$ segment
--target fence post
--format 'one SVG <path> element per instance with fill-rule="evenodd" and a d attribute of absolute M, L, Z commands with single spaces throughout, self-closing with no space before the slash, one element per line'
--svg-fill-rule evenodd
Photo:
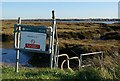
<path fill-rule="evenodd" d="M 55 28 L 56 23 L 54 11 L 53 9 L 52 14 L 52 49 L 50 59 L 50 64 L 51 70 L 53 68 L 53 64 L 54 52 L 54 40 Z"/>
<path fill-rule="evenodd" d="M 80 55 L 80 68 L 82 68 L 82 55 Z"/>
<path fill-rule="evenodd" d="M 15 72 L 18 72 L 19 64 L 19 52 L 20 54 L 19 50 L 20 44 L 19 46 L 20 42 L 20 31 L 19 33 L 20 29 L 20 26 L 18 27 L 17 36 L 17 43 L 16 56 L 16 61 Z M 18 22 L 19 26 L 21 24 L 21 20 L 19 16 L 18 18 Z"/>

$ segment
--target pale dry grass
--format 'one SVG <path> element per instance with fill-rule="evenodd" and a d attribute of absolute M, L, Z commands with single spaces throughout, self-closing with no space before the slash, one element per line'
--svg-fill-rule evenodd
<path fill-rule="evenodd" d="M 68 39 L 69 40 L 65 39 L 67 40 L 63 39 L 59 39 L 59 43 L 67 44 L 70 45 L 68 44 L 75 45 L 86 45 L 97 46 L 95 47 L 100 46 L 108 46 L 113 47 L 111 46 L 115 47 L 116 45 L 116 47 L 120 46 L 119 43 L 119 41 L 113 40 L 105 40 L 107 41 L 101 40 L 89 40 L 91 39 L 80 40 Z"/>
<path fill-rule="evenodd" d="M 58 32 L 65 32 L 63 31 L 70 32 L 74 32 L 87 31 L 92 30 L 90 31 L 97 29 L 99 29 L 99 25 L 93 25 L 89 27 L 85 27 L 85 25 L 82 25 L 79 23 L 78 22 L 76 26 L 76 23 L 57 23 L 56 25 L 58 29 Z M 12 35 L 13 33 L 14 28 L 13 30 L 14 27 L 14 24 L 17 24 L 17 19 L 16 21 L 14 20 L 10 21 L 12 20 L 6 20 L 2 21 L 2 33 L 4 34 L 8 34 Z M 52 23 L 51 22 L 47 22 L 33 21 L 24 21 L 21 23 L 27 25 L 42 26 L 52 26 Z"/>

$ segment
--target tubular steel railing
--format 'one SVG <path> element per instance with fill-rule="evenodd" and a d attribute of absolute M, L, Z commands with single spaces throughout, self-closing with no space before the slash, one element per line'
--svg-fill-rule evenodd
<path fill-rule="evenodd" d="M 98 57 L 99 62 L 102 68 L 102 62 L 103 64 L 102 60 L 103 62 L 103 52 L 99 51 L 101 52 L 94 52 L 90 53 L 80 54 L 80 57 L 73 57 L 69 58 L 70 57 L 66 54 L 62 54 L 57 56 L 59 57 L 66 56 L 68 58 L 62 61 L 64 62 L 61 63 L 61 69 L 63 70 L 64 63 L 67 61 L 67 68 L 71 70 L 72 71 L 73 71 L 70 67 L 70 60 L 77 59 L 79 63 L 78 62 L 78 67 L 79 69 L 83 67 L 90 66 L 92 65 L 90 64 L 86 65 L 82 65 L 82 57 L 85 56 L 91 55 L 100 54 L 101 56 L 101 60 L 99 56 Z"/>

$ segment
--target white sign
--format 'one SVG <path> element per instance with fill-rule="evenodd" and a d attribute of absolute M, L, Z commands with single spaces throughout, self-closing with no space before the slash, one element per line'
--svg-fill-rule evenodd
<path fill-rule="evenodd" d="M 23 49 L 37 50 L 41 51 L 45 51 L 46 47 L 46 33 L 37 33 L 33 32 L 21 31 L 21 39 L 20 48 Z"/>

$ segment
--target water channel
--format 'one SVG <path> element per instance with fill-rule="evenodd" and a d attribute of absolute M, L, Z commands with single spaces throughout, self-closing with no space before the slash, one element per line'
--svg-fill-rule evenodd
<path fill-rule="evenodd" d="M 0 57 L 3 59 L 1 60 L 0 61 L 1 62 L 7 64 L 8 64 L 12 65 L 10 64 L 15 65 L 16 61 L 16 50 L 11 48 L 0 48 L 0 51 L 2 51 L 2 55 Z M 27 67 L 31 66 L 33 66 L 29 64 L 28 61 L 32 56 L 32 55 L 25 52 L 20 52 L 20 57 L 19 64 L 23 66 L 29 66 Z"/>

